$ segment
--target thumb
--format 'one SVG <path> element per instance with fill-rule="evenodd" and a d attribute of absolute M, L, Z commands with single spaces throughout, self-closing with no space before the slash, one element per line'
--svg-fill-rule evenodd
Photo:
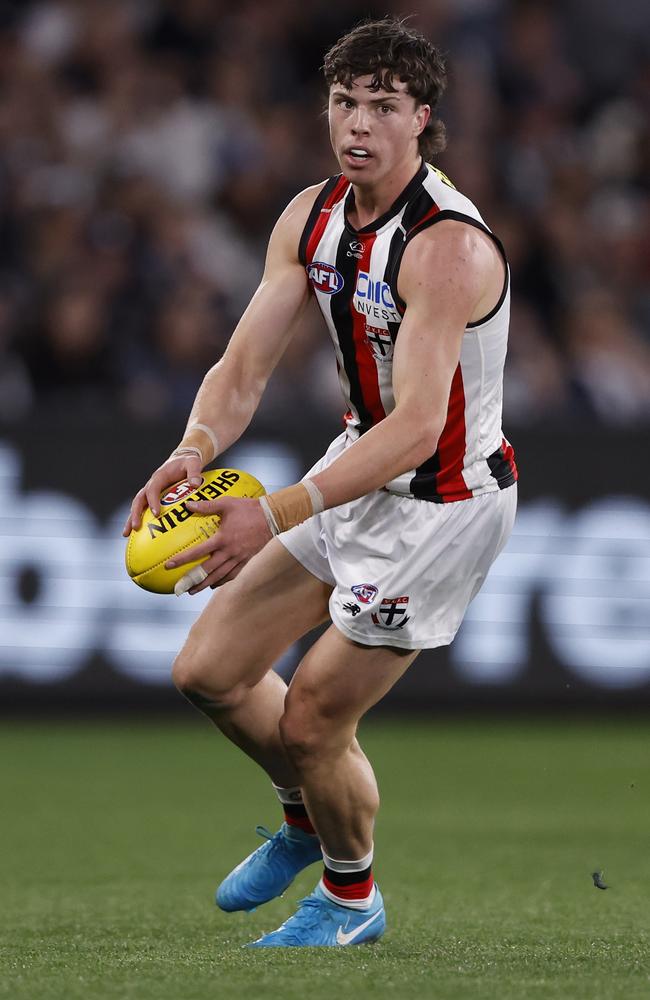
<path fill-rule="evenodd" d="M 202 484 L 203 478 L 201 474 L 202 470 L 201 459 L 192 457 L 187 460 L 185 468 L 186 476 L 188 483 L 192 486 L 199 486 Z"/>
<path fill-rule="evenodd" d="M 236 502 L 240 498 L 227 497 L 213 500 L 187 500 L 185 505 L 196 513 L 205 514 L 214 514 L 222 516 L 229 506 Z"/>

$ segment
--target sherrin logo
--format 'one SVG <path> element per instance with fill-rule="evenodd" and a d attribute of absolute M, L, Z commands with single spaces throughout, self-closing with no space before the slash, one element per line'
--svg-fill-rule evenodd
<path fill-rule="evenodd" d="M 332 295 L 340 291 L 344 284 L 344 280 L 342 276 L 334 266 L 324 262 L 315 261 L 307 267 L 307 271 L 309 279 L 312 283 L 316 290 L 328 295 Z"/>

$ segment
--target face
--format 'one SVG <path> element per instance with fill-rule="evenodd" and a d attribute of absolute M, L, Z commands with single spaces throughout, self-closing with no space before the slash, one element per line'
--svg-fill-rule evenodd
<path fill-rule="evenodd" d="M 331 143 L 343 173 L 353 183 L 361 185 L 375 184 L 388 174 L 402 167 L 411 169 L 419 156 L 418 137 L 425 127 L 430 117 L 429 105 L 419 105 L 407 91 L 407 84 L 400 81 L 393 81 L 396 91 L 370 90 L 371 76 L 356 78 L 349 89 L 338 83 L 331 85 L 329 97 L 329 119 Z"/>

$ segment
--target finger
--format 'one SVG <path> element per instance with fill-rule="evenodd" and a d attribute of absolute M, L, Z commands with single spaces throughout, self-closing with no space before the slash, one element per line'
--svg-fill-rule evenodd
<path fill-rule="evenodd" d="M 211 514 L 220 516 L 223 512 L 223 500 L 186 500 L 187 507 L 194 513 L 203 515 L 207 515 Z"/>
<path fill-rule="evenodd" d="M 189 570 L 174 586 L 174 592 L 178 597 L 189 591 L 207 578 L 208 574 L 201 564 Z"/>
<path fill-rule="evenodd" d="M 222 515 L 227 510 L 229 506 L 240 504 L 248 498 L 238 497 L 223 497 L 215 500 L 188 500 L 187 505 L 193 509 L 195 513 L 208 514 L 206 513 Z"/>
<path fill-rule="evenodd" d="M 205 541 L 185 550 L 165 562 L 165 569 L 172 569 L 178 566 L 193 562 L 215 552 L 222 547 L 221 539 L 215 534 Z"/>
<path fill-rule="evenodd" d="M 136 494 L 132 503 L 130 516 L 127 522 L 127 526 L 130 520 L 131 530 L 138 530 L 140 526 L 142 517 L 146 505 L 144 488 Z"/>
<path fill-rule="evenodd" d="M 190 591 L 191 595 L 197 594 L 209 587 L 217 587 L 226 582 L 231 573 L 238 564 L 237 558 L 230 558 L 215 569 L 207 574 L 206 579 L 199 584 L 193 587 Z"/>
<path fill-rule="evenodd" d="M 185 468 L 186 477 L 190 485 L 195 486 L 200 486 L 203 480 L 201 473 L 202 471 L 202 466 L 201 461 L 198 457 L 193 459 L 190 455 L 186 461 Z"/>
<path fill-rule="evenodd" d="M 156 518 L 160 515 L 160 488 L 158 484 L 158 480 L 156 476 L 154 476 L 145 487 L 145 493 L 146 503 Z"/>
<path fill-rule="evenodd" d="M 229 569 L 231 564 L 237 561 L 238 557 L 224 553 L 215 553 L 209 558 L 205 560 L 200 564 L 205 571 L 207 575 L 211 576 L 215 573 L 220 574 L 227 566 L 226 573 Z"/>
<path fill-rule="evenodd" d="M 206 585 L 209 585 L 211 589 L 215 589 L 232 580 L 239 574 L 246 564 L 246 559 L 245 561 L 240 562 L 229 572 L 217 582 L 212 582 L 206 581 Z"/>

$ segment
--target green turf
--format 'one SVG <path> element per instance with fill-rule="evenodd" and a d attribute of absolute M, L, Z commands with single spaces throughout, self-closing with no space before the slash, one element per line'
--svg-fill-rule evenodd
<path fill-rule="evenodd" d="M 263 776 L 197 716 L 186 724 L 3 724 L 0 733 L 0 996 L 20 1000 L 94 1000 L 195 1000 L 214 997 L 442 1000 L 520 1000 L 524 997 L 570 1000 L 632 1000 L 650 995 L 650 853 L 649 820 L 650 758 L 646 723 L 454 721 L 368 723 L 361 738 L 378 771 L 384 802 L 376 833 L 376 872 L 386 898 L 389 931 L 378 945 L 338 950 L 246 951 L 241 945 L 281 922 L 316 881 L 318 867 L 300 877 L 284 897 L 249 915 L 220 913 L 211 902 L 215 882 L 255 844 L 254 824 L 274 825 L 279 812 Z M 596 890 L 589 873 L 602 868 L 609 890 Z"/>

